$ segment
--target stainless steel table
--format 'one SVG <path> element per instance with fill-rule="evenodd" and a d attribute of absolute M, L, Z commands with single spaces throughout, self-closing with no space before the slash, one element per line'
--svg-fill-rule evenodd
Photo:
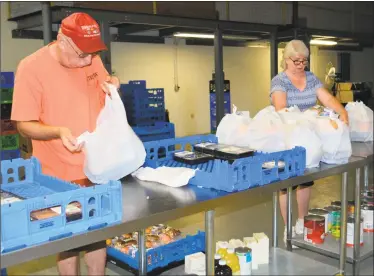
<path fill-rule="evenodd" d="M 293 239 L 291 231 L 292 227 L 292 187 L 287 187 L 287 249 L 292 252 L 292 244 L 302 248 L 307 249 L 324 255 L 339 259 L 339 274 L 345 275 L 345 265 L 347 261 L 353 263 L 353 275 L 359 275 L 359 266 L 360 262 L 372 256 L 374 251 L 373 247 L 372 234 L 365 234 L 364 245 L 360 253 L 360 229 L 361 208 L 360 199 L 361 185 L 360 181 L 361 177 L 361 168 L 364 167 L 364 187 L 369 187 L 368 165 L 373 163 L 373 142 L 370 143 L 352 143 L 352 156 L 342 173 L 341 200 L 341 234 L 340 241 L 336 241 L 331 237 L 327 237 L 324 245 L 314 245 L 303 241 L 302 237 L 297 237 Z M 346 244 L 347 234 L 347 173 L 349 169 L 356 169 L 355 190 L 355 215 L 354 238 L 354 248 L 348 250 L 348 258 L 347 255 L 347 248 Z M 364 164 L 352 161 L 357 158 L 362 158 Z M 276 215 L 277 209 L 277 204 L 274 204 L 274 212 Z M 276 202 L 276 197 L 272 200 Z M 272 223 L 276 223 L 275 219 Z"/>
<path fill-rule="evenodd" d="M 214 235 L 214 208 L 236 201 L 246 201 L 264 194 L 272 194 L 276 197 L 277 191 L 303 183 L 346 172 L 351 169 L 360 168 L 372 162 L 372 147 L 370 152 L 357 150 L 361 156 L 352 156 L 347 164 L 339 165 L 329 165 L 323 164 L 318 168 L 307 170 L 305 175 L 235 193 L 229 193 L 208 189 L 203 189 L 190 185 L 180 188 L 172 188 L 155 183 L 140 182 L 130 177 L 123 180 L 123 215 L 121 223 L 86 233 L 58 240 L 8 253 L 1 256 L 1 268 L 7 267 L 67 250 L 86 245 L 128 232 L 138 231 L 143 235 L 145 228 L 151 225 L 201 212 L 206 212 L 205 220 L 206 224 L 206 239 L 207 272 L 211 275 L 213 271 Z M 142 249 L 140 261 L 141 274 L 146 274 L 145 255 L 145 250 Z M 273 245 L 277 245 L 276 224 L 274 222 Z M 277 204 L 274 204 L 273 213 L 277 213 Z M 367 153 L 365 158 L 362 152 Z"/>

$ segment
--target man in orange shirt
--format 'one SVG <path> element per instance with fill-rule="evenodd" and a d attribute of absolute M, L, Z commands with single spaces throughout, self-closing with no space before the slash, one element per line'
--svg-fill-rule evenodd
<path fill-rule="evenodd" d="M 86 178 L 83 171 L 84 156 L 81 150 L 82 145 L 77 144 L 76 137 L 86 131 L 92 132 L 96 126 L 96 120 L 98 115 L 105 103 L 105 95 L 108 91 L 104 83 L 108 82 L 120 87 L 118 78 L 108 75 L 98 54 L 99 52 L 107 49 L 100 37 L 100 30 L 96 21 L 88 15 L 83 13 L 75 13 L 63 20 L 56 41 L 40 49 L 21 61 L 16 72 L 12 112 L 12 120 L 17 121 L 17 126 L 21 135 L 32 139 L 33 155 L 41 162 L 43 173 L 69 181 Z M 85 258 L 89 275 L 105 275 L 106 254 L 105 243 L 100 242 L 93 245 L 66 252 L 60 253 L 58 259 L 58 267 L 60 275 L 78 275 L 79 251 L 86 251 Z"/>

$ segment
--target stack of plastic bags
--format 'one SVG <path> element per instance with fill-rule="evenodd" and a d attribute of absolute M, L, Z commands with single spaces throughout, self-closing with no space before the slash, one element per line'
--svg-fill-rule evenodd
<path fill-rule="evenodd" d="M 258 151 L 267 152 L 275 152 L 295 148 L 293 147 L 300 146 L 306 148 L 306 164 L 307 168 L 319 167 L 320 161 L 329 164 L 343 164 L 347 162 L 352 153 L 351 141 L 360 141 L 365 142 L 373 140 L 373 111 L 371 110 L 362 103 L 349 103 L 346 108 L 348 112 L 350 123 L 349 127 L 341 121 L 335 113 L 327 109 L 320 106 L 316 106 L 303 112 L 296 107 L 286 108 L 280 111 L 276 112 L 273 106 L 269 106 L 260 111 L 253 119 L 249 118 L 249 113 L 237 112 L 235 107 L 233 114 L 227 114 L 222 120 L 217 129 L 217 136 L 219 143 L 226 144 L 249 147 Z"/>

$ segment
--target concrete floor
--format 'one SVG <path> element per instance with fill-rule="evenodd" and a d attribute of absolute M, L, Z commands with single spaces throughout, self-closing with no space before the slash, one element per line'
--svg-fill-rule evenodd
<path fill-rule="evenodd" d="M 215 240 L 228 240 L 234 238 L 242 239 L 244 237 L 251 236 L 256 232 L 264 232 L 271 238 L 272 226 L 272 204 L 271 197 L 260 197 L 252 202 L 238 202 L 231 206 L 225 206 L 216 210 L 215 229 Z M 318 180 L 312 188 L 312 195 L 309 208 L 322 207 L 329 205 L 333 200 L 339 200 L 340 196 L 341 175 Z M 42 259 L 33 261 L 8 268 L 8 275 L 57 275 L 55 263 L 55 256 L 50 256 Z M 198 230 L 204 230 L 204 214 L 201 213 L 169 222 L 164 222 L 182 230 L 186 234 L 194 234 Z M 338 267 L 339 261 L 323 256 L 301 249 L 297 249 L 297 253 L 334 266 Z M 374 275 L 373 266 L 373 257 L 361 263 L 361 275 Z M 348 200 L 353 200 L 355 172 L 351 170 L 348 174 Z M 279 225 L 278 229 L 279 241 L 279 247 L 284 248 L 283 237 L 284 226 L 279 213 Z M 116 271 L 110 265 L 107 269 L 107 275 L 123 275 L 123 273 Z M 297 204 L 295 196 L 293 199 L 293 219 L 297 218 Z M 373 185 L 373 169 L 371 166 L 369 176 L 369 185 Z M 86 268 L 81 263 L 81 268 L 82 276 L 86 274 Z M 351 265 L 347 264 L 347 272 L 350 273 L 351 269 Z"/>

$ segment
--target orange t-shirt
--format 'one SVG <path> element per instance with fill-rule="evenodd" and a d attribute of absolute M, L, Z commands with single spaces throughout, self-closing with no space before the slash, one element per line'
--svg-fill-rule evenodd
<path fill-rule="evenodd" d="M 47 45 L 21 61 L 16 71 L 11 119 L 15 121 L 37 121 L 50 126 L 66 127 L 70 129 L 74 137 L 77 137 L 86 131 L 93 131 L 96 126 L 96 120 L 105 102 L 105 94 L 102 90 L 100 85 L 105 79 L 108 74 L 99 56 L 94 57 L 90 66 L 72 69 L 66 68 L 53 58 Z M 47 141 L 32 140 L 33 154 L 41 162 L 43 173 L 70 181 L 85 178 L 83 170 L 84 158 L 84 153 L 71 153 L 65 148 L 60 139 L 55 139 Z"/>

